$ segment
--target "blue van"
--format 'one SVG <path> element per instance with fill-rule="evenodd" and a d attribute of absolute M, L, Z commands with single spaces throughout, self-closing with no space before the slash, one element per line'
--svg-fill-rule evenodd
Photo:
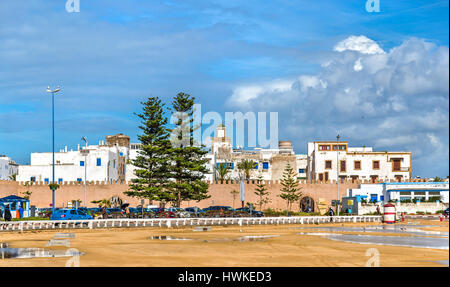
<path fill-rule="evenodd" d="M 75 220 L 94 219 L 90 215 L 81 210 L 73 209 L 58 209 L 51 215 L 50 220 Z"/>

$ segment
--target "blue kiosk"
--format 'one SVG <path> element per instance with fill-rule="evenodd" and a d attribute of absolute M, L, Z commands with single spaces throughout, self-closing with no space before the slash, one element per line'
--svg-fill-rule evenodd
<path fill-rule="evenodd" d="M 23 210 L 23 217 L 29 217 L 30 215 L 30 204 L 29 200 L 15 195 L 11 195 L 3 198 L 0 198 L 0 207 L 3 211 L 2 214 L 4 214 L 4 209 L 5 211 L 6 206 L 9 206 L 12 218 L 16 218 L 17 216 L 17 211 L 21 206 Z"/>

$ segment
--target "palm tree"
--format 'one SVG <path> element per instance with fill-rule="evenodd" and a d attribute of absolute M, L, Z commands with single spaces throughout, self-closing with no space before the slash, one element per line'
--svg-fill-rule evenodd
<path fill-rule="evenodd" d="M 228 173 L 229 173 L 229 169 L 226 164 L 227 163 L 218 163 L 215 169 L 217 176 L 221 182 L 222 184 L 224 180 L 225 180 Z"/>
<path fill-rule="evenodd" d="M 91 203 L 98 204 L 100 208 L 101 207 L 105 206 L 107 208 L 111 207 L 111 203 L 110 200 L 106 199 L 101 199 L 103 200 L 99 200 L 91 201 Z"/>
<path fill-rule="evenodd" d="M 237 196 L 240 192 L 236 190 L 233 190 L 230 192 L 233 197 L 233 209 L 235 205 L 235 200 Z"/>
<path fill-rule="evenodd" d="M 250 179 L 250 173 L 255 167 L 255 163 L 253 160 L 249 160 L 245 159 L 240 162 L 237 167 L 238 167 L 239 170 L 243 171 L 245 175 L 245 179 L 248 180 Z"/>

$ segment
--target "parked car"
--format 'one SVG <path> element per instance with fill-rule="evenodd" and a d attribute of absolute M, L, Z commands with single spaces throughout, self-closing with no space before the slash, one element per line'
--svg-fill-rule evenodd
<path fill-rule="evenodd" d="M 176 217 L 175 213 L 164 208 L 151 208 L 151 209 L 154 213 L 154 217 L 159 218 L 172 218 Z"/>
<path fill-rule="evenodd" d="M 102 208 L 98 207 L 94 208 L 88 208 L 89 214 L 94 218 L 101 218 L 102 216 Z"/>
<path fill-rule="evenodd" d="M 93 219 L 93 217 L 86 213 L 80 210 L 74 209 L 68 209 L 64 208 L 62 209 L 56 210 L 54 211 L 56 212 L 51 215 L 50 220 L 68 220 L 87 219 Z"/>
<path fill-rule="evenodd" d="M 221 211 L 219 210 L 226 211 L 234 211 L 234 209 L 230 206 L 210 206 L 206 208 L 205 207 L 204 211 L 210 211 L 214 210 Z"/>
<path fill-rule="evenodd" d="M 245 212 L 249 214 L 251 213 L 252 216 L 259 217 L 263 217 L 264 215 L 265 214 L 261 211 L 253 210 L 250 212 L 250 208 L 249 207 L 245 207 L 243 208 L 239 208 L 235 210 L 238 211 Z"/>
<path fill-rule="evenodd" d="M 206 215 L 206 213 L 203 209 L 199 208 L 197 208 L 197 215 L 196 213 L 195 208 L 196 207 L 190 207 L 183 209 L 187 212 L 190 213 L 190 217 L 195 217 L 196 215 L 199 216 L 200 217 L 204 217 L 202 216 Z"/>
<path fill-rule="evenodd" d="M 448 208 L 444 211 L 443 215 L 444 213 L 444 216 L 448 217 L 449 215 L 449 208 Z"/>
<path fill-rule="evenodd" d="M 166 209 L 168 210 L 166 211 L 172 212 L 174 213 L 176 217 L 185 218 L 190 217 L 191 214 L 183 209 L 178 207 L 171 207 Z"/>
<path fill-rule="evenodd" d="M 39 208 L 37 212 L 37 216 L 43 218 L 47 218 L 51 217 L 52 212 L 52 208 Z"/>
<path fill-rule="evenodd" d="M 106 208 L 107 216 L 109 218 L 120 218 L 126 216 L 121 208 Z"/>

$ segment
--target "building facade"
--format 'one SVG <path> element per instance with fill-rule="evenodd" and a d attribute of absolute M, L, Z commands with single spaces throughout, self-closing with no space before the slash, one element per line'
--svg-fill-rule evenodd
<path fill-rule="evenodd" d="M 0 155 L 0 180 L 11 180 L 15 174 L 16 176 L 18 172 L 18 166 L 15 161 L 14 161 L 10 158 L 4 155 Z"/>
<path fill-rule="evenodd" d="M 449 204 L 449 182 L 385 182 L 387 183 L 373 184 L 362 184 L 357 188 L 347 190 L 347 196 L 356 198 L 360 203 L 363 199 L 368 202 L 382 202 L 386 203 L 390 201 L 409 202 L 415 200 L 424 201 L 435 200 L 439 200 L 445 204 Z"/>
<path fill-rule="evenodd" d="M 72 182 L 84 182 L 85 178 L 85 168 L 86 170 L 86 181 L 103 181 L 113 182 L 126 180 L 126 163 L 129 156 L 129 150 L 128 146 L 123 146 L 116 142 L 112 142 L 107 139 L 106 144 L 103 140 L 97 145 L 88 145 L 83 148 L 78 147 L 75 151 L 65 149 L 55 153 L 55 183 Z M 44 152 L 40 153 L 32 153 L 31 158 L 30 165 L 19 165 L 18 172 L 17 181 L 22 181 L 41 182 L 48 183 L 52 182 L 52 152 Z"/>
<path fill-rule="evenodd" d="M 372 182 L 393 180 L 398 181 L 403 181 L 411 179 L 411 152 L 390 152 L 386 151 L 380 152 L 373 151 L 371 147 L 349 147 L 347 141 L 322 141 L 318 142 L 308 142 L 308 180 L 324 181 L 337 180 L 339 170 L 339 179 L 366 180 L 371 180 Z"/>

